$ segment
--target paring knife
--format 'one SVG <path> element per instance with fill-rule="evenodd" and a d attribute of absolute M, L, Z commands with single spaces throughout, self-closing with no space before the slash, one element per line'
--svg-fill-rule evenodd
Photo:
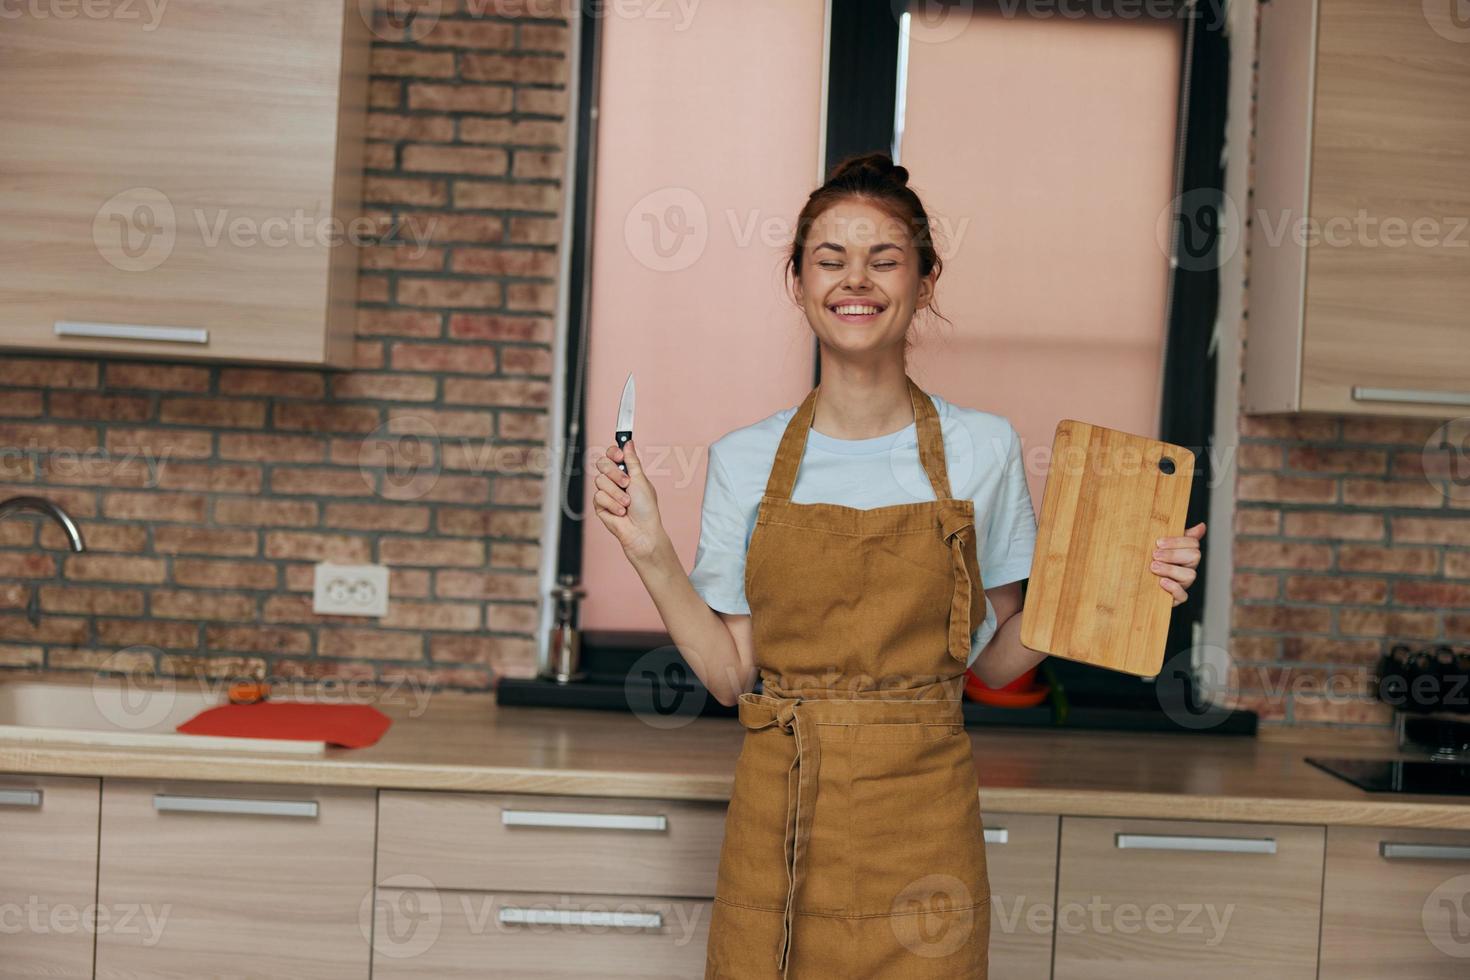
<path fill-rule="evenodd" d="M 623 448 L 633 435 L 635 389 L 633 372 L 629 373 L 621 396 L 616 425 L 617 430 L 615 436 L 618 447 Z M 617 464 L 619 469 L 626 473 L 628 469 L 623 461 Z"/>

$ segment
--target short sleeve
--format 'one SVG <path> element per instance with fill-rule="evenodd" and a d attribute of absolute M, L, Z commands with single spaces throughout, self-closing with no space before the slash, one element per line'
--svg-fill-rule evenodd
<path fill-rule="evenodd" d="M 744 590 L 745 562 L 752 521 L 712 444 L 709 454 L 705 489 L 701 512 L 700 535 L 690 579 L 695 590 L 711 608 L 724 613 L 749 614 L 750 610 Z"/>
<path fill-rule="evenodd" d="M 987 528 L 984 545 L 979 558 L 984 588 L 993 588 L 1029 577 L 1034 554 L 1037 525 L 1021 453 L 1020 439 L 1012 426 L 1001 481 L 992 505 L 984 519 Z"/>

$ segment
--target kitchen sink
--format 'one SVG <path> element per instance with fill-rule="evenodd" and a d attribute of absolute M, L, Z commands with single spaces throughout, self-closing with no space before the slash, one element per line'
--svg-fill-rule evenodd
<path fill-rule="evenodd" d="M 163 678 L 100 679 L 94 680 L 20 680 L 0 684 L 0 743 L 60 743 L 96 745 L 100 747 L 136 747 L 190 750 L 266 752 L 296 755 L 323 753 L 324 742 L 177 734 L 175 728 L 201 711 L 224 702 L 223 692 L 198 681 Z"/>

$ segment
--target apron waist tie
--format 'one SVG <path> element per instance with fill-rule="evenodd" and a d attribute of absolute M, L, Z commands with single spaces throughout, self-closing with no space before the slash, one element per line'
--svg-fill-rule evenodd
<path fill-rule="evenodd" d="M 974 548 L 974 518 L 949 505 L 940 509 L 940 520 L 944 538 L 950 547 L 954 581 L 948 627 L 948 649 L 951 656 L 961 664 L 967 663 L 970 650 L 972 627 L 972 584 L 966 557 L 967 551 Z"/>
<path fill-rule="evenodd" d="M 739 696 L 739 720 L 747 729 L 758 730 L 773 726 L 795 737 L 795 752 L 788 774 L 788 801 L 785 840 L 785 862 L 788 886 L 783 911 L 783 931 L 778 963 L 783 979 L 787 976 L 792 940 L 797 895 L 805 875 L 805 859 L 814 813 L 820 763 L 820 743 L 816 735 L 814 721 L 803 708 L 804 699 L 776 697 L 745 692 Z"/>

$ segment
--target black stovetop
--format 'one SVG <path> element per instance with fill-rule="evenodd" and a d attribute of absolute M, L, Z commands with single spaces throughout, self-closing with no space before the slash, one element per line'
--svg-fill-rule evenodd
<path fill-rule="evenodd" d="M 1370 792 L 1383 793 L 1441 795 L 1470 795 L 1470 763 L 1421 760 L 1391 760 L 1307 757 L 1304 761 L 1326 772 Z"/>

